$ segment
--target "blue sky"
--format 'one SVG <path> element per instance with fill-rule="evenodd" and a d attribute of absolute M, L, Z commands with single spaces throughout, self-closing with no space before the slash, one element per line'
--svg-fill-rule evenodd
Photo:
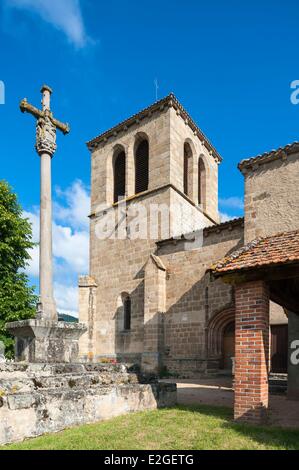
<path fill-rule="evenodd" d="M 55 222 L 54 235 L 56 295 L 60 310 L 76 310 L 76 276 L 87 271 L 88 222 L 84 214 L 88 212 L 88 197 L 90 173 L 90 159 L 84 142 L 156 100 L 154 79 L 159 81 L 159 98 L 173 91 L 224 158 L 219 177 L 220 207 L 222 213 L 232 216 L 242 215 L 243 178 L 236 167 L 240 160 L 280 146 L 298 139 L 299 107 L 290 102 L 290 83 L 299 78 L 298 61 L 299 30 L 297 26 L 299 5 L 295 0 L 228 1 L 170 0 L 135 1 L 57 0 L 2 0 L 0 6 L 0 78 L 6 86 L 6 103 L 0 106 L 0 130 L 1 178 L 8 180 L 18 194 L 24 209 L 33 222 L 36 236 L 39 199 L 39 160 L 34 151 L 34 123 L 32 117 L 19 113 L 18 102 L 25 96 L 37 106 L 40 102 L 39 87 L 45 82 L 54 89 L 52 104 L 56 117 L 71 124 L 72 132 L 68 137 L 58 136 L 59 149 L 53 160 L 53 177 L 55 205 Z M 29 271 L 32 281 L 36 281 L 37 261 L 35 256 Z M 75 261 L 71 253 L 79 251 Z"/>

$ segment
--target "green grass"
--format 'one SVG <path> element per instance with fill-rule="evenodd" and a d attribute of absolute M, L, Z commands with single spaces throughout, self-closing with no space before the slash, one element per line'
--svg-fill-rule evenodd
<path fill-rule="evenodd" d="M 0 449 L 33 450 L 122 450 L 216 450 L 258 449 L 263 450 L 271 449 L 276 450 L 299 450 L 299 430 L 286 430 L 268 427 L 255 427 L 233 423 L 230 409 L 217 407 L 203 406 L 181 407 L 144 412 L 122 416 L 100 423 L 72 428 L 56 434 L 47 435 L 8 446 Z"/>

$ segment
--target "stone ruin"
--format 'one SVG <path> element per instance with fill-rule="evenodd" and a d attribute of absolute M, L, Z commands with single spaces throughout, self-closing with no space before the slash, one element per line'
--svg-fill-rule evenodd
<path fill-rule="evenodd" d="M 176 384 L 160 383 L 154 379 L 141 376 L 135 368 L 120 364 L 69 364 L 13 363 L 11 364 L 0 364 L 0 445 L 14 442 L 48 433 L 56 432 L 72 426 L 101 421 L 127 413 L 172 406 L 176 405 Z"/>

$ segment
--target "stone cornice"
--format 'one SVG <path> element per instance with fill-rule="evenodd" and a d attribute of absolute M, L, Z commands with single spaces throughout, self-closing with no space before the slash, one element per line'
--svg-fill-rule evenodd
<path fill-rule="evenodd" d="M 285 146 L 269 152 L 266 152 L 260 155 L 241 161 L 238 166 L 238 168 L 245 176 L 249 172 L 254 171 L 262 165 L 278 160 L 287 160 L 288 156 L 295 153 L 299 153 L 299 142 L 295 142 Z"/>
<path fill-rule="evenodd" d="M 173 93 L 171 93 L 166 97 L 156 102 L 150 106 L 103 133 L 88 142 L 87 141 L 87 146 L 90 151 L 94 151 L 98 146 L 99 144 L 107 142 L 111 137 L 115 137 L 122 132 L 126 132 L 131 125 L 137 124 L 144 119 L 151 116 L 152 114 L 157 112 L 160 113 L 167 109 L 172 108 L 176 110 L 177 114 L 181 116 L 184 121 L 192 130 L 201 142 L 207 149 L 218 163 L 222 162 L 222 158 L 217 151 L 204 134 L 195 123 L 191 117 L 183 107 Z"/>
<path fill-rule="evenodd" d="M 244 218 L 242 217 L 234 219 L 215 225 L 207 227 L 204 230 L 204 236 L 207 237 L 212 233 L 219 233 L 223 231 L 223 230 L 227 230 L 231 231 L 235 228 L 240 227 L 244 227 Z"/>
<path fill-rule="evenodd" d="M 244 227 L 244 218 L 239 218 L 237 219 L 233 219 L 224 223 L 214 225 L 207 227 L 203 229 L 203 233 L 205 238 L 209 236 L 212 232 L 218 234 L 225 230 L 233 231 L 236 228 L 240 228 Z M 173 244 L 176 245 L 181 242 L 194 242 L 196 237 L 190 238 L 191 233 L 188 234 L 183 234 L 179 237 L 174 237 L 167 239 L 157 241 L 156 244 L 159 247 L 169 244 Z"/>
<path fill-rule="evenodd" d="M 214 224 L 218 223 L 214 220 L 204 211 L 198 206 L 186 195 L 173 185 L 170 183 L 165 185 L 145 191 L 141 193 L 136 194 L 123 199 L 121 202 L 117 202 L 110 206 L 108 206 L 100 211 L 92 212 L 89 216 L 90 220 L 96 218 L 100 215 L 116 208 L 120 204 L 127 203 L 127 204 L 139 199 L 150 196 L 151 194 L 160 192 L 168 189 L 172 189 L 175 191 L 193 206 L 208 219 Z"/>

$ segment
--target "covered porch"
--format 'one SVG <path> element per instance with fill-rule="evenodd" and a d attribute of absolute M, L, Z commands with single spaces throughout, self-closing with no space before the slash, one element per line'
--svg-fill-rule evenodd
<path fill-rule="evenodd" d="M 234 400 L 234 416 L 236 420 L 257 423 L 267 422 L 269 415 L 270 332 L 269 323 L 269 304 L 271 300 L 282 306 L 288 315 L 289 325 L 288 389 L 287 398 L 291 400 L 299 400 L 299 231 L 293 231 L 255 240 L 212 267 L 213 276 L 217 278 L 221 277 L 223 281 L 234 285 L 235 295 L 235 365 Z"/>
<path fill-rule="evenodd" d="M 213 377 L 190 379 L 163 379 L 163 382 L 167 381 L 176 383 L 177 387 L 178 405 L 189 406 L 200 405 L 225 407 L 233 409 L 234 405 L 234 393 L 232 377 L 218 376 Z M 269 399 L 268 418 L 267 423 L 272 426 L 277 426 L 285 428 L 299 429 L 299 410 L 298 401 L 288 399 L 285 395 L 277 394 L 270 394 Z"/>

